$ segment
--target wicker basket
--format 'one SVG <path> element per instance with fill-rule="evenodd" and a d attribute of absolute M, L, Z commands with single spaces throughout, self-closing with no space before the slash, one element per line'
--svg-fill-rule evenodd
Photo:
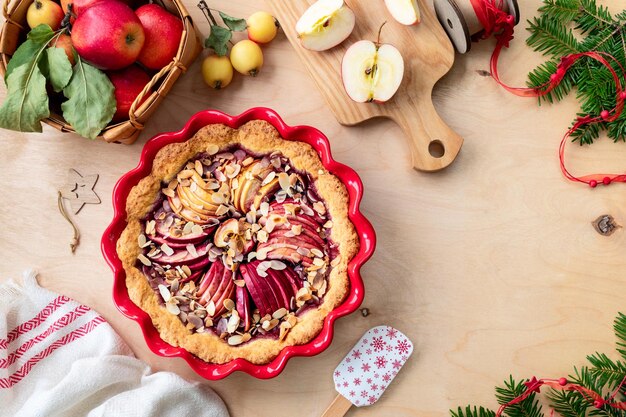
<path fill-rule="evenodd" d="M 152 79 L 135 100 L 129 112 L 129 120 L 109 125 L 102 131 L 99 137 L 107 142 L 131 144 L 136 140 L 147 121 L 157 108 L 170 90 L 178 78 L 197 57 L 202 50 L 202 46 L 198 33 L 186 8 L 180 0 L 161 0 L 157 2 L 173 14 L 180 17 L 183 23 L 183 32 L 178 52 L 173 61 L 154 75 Z M 28 29 L 26 22 L 26 12 L 33 0 L 15 0 L 12 4 L 10 0 L 4 0 L 3 13 L 6 19 L 0 34 L 0 74 L 4 76 L 8 62 L 15 51 L 24 40 Z M 66 122 L 60 114 L 56 114 L 51 109 L 51 116 L 42 121 L 63 132 L 75 132 L 71 125 Z M 148 93 L 149 95 L 141 106 L 136 106 Z"/>

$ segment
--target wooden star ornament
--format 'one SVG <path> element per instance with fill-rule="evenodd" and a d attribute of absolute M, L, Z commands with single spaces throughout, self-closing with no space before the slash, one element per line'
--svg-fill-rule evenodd
<path fill-rule="evenodd" d="M 84 206 L 86 204 L 100 204 L 101 202 L 99 196 L 95 193 L 94 189 L 99 177 L 99 174 L 86 175 L 84 176 L 74 169 L 69 169 L 67 182 L 60 190 L 63 198 L 69 200 L 73 213 L 78 214 Z"/>

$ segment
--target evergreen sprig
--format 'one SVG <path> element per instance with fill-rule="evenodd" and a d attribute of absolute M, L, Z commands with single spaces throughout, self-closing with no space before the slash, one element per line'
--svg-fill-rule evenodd
<path fill-rule="evenodd" d="M 619 313 L 614 322 L 614 330 L 617 341 L 616 349 L 622 359 L 612 359 L 607 354 L 597 352 L 587 356 L 588 365 L 577 368 L 568 377 L 569 381 L 580 385 L 602 395 L 606 401 L 625 401 L 626 388 L 622 387 L 616 398 L 610 399 L 614 391 L 626 377 L 626 315 Z M 608 406 L 599 409 L 594 406 L 593 401 L 576 391 L 570 391 L 549 389 L 545 394 L 550 408 L 563 417 L 626 417 L 626 410 L 621 410 Z M 533 393 L 517 404 L 506 408 L 503 414 L 507 417 L 547 417 L 535 393 Z M 520 396 L 526 389 L 525 380 L 517 380 L 510 376 L 502 385 L 495 388 L 495 393 L 498 404 L 503 405 Z M 450 411 L 451 417 L 495 417 L 496 413 L 488 408 L 468 405 L 464 408 L 460 407 Z"/>
<path fill-rule="evenodd" d="M 539 9 L 540 15 L 528 21 L 530 35 L 526 43 L 537 51 L 548 57 L 548 61 L 540 65 L 528 74 L 528 86 L 539 87 L 548 83 L 561 57 L 568 54 L 595 51 L 610 53 L 622 66 L 626 69 L 626 10 L 613 16 L 606 7 L 599 5 L 593 0 L 545 0 Z M 581 110 L 577 116 L 586 115 L 599 115 L 601 111 L 611 109 L 615 106 L 616 96 L 615 82 L 610 72 L 600 63 L 584 56 L 570 68 L 560 85 L 538 100 L 551 103 L 561 100 L 576 87 L 576 95 L 581 104 Z M 612 122 L 584 126 L 573 133 L 573 139 L 581 144 L 591 144 L 604 130 L 613 141 L 626 141 L 626 111 L 619 118 Z M 624 75 L 618 65 L 611 64 L 624 81 Z"/>

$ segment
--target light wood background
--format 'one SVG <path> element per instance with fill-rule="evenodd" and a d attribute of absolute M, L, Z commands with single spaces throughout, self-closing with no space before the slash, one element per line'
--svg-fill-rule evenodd
<path fill-rule="evenodd" d="M 43 135 L 0 131 L 1 239 L 0 281 L 19 275 L 25 268 L 38 268 L 43 286 L 73 297 L 101 312 L 140 356 L 158 370 L 174 371 L 191 380 L 201 381 L 182 360 L 161 358 L 148 351 L 137 325 L 117 312 L 111 300 L 112 275 L 99 252 L 100 236 L 112 217 L 110 194 L 117 178 L 137 164 L 142 143 L 157 132 L 179 129 L 192 113 L 210 107 L 236 114 L 252 106 L 271 106 L 290 124 L 308 124 L 320 128 L 331 140 L 334 158 L 358 170 L 367 191 L 361 208 L 377 229 L 378 249 L 363 271 L 366 288 L 365 306 L 372 312 L 366 319 L 357 313 L 338 321 L 335 340 L 329 349 L 317 357 L 292 359 L 281 376 L 265 382 L 239 373 L 222 381 L 205 383 L 222 395 L 234 416 L 318 416 L 335 396 L 331 375 L 335 366 L 365 330 L 380 323 L 396 326 L 412 338 L 416 346 L 414 355 L 376 406 L 350 411 L 352 416 L 446 416 L 449 408 L 470 403 L 494 407 L 493 387 L 513 373 L 516 377 L 562 376 L 584 362 L 584 355 L 596 351 L 613 352 L 612 320 L 618 311 L 626 311 L 624 296 L 626 238 L 622 228 L 608 238 L 598 235 L 590 223 L 601 214 L 612 214 L 620 224 L 626 223 L 626 185 L 618 184 L 593 190 L 564 180 L 558 168 L 557 145 L 577 108 L 573 98 L 559 105 L 538 108 L 535 101 L 510 95 L 476 70 L 487 70 L 492 43 L 475 44 L 469 56 L 457 56 L 453 70 L 435 87 L 434 102 L 442 117 L 466 140 L 460 155 L 450 168 L 432 175 L 411 170 L 408 144 L 399 127 L 387 120 L 375 120 L 356 127 L 343 127 L 336 122 L 286 39 L 281 35 L 264 49 L 266 64 L 257 79 L 239 77 L 225 90 L 216 92 L 203 85 L 198 62 L 189 69 L 154 116 L 138 142 L 132 147 L 93 142 L 46 128 Z M 68 168 L 101 175 L 96 189 L 104 204 L 86 206 L 77 219 L 84 238 L 75 255 L 69 253 L 71 229 L 56 209 L 57 189 L 65 182 Z M 579 173 L 603 170 L 622 171 L 626 168 L 626 144 L 614 144 L 605 139 L 588 148 L 568 147 L 572 169 Z M 526 33 L 521 23 L 511 49 L 503 54 L 502 77 L 512 83 L 523 84 L 527 72 L 542 59 L 524 45 Z M 211 1 L 210 5 L 243 17 L 266 6 L 262 1 Z M 520 1 L 523 19 L 531 17 L 540 4 L 539 0 Z M 206 35 L 208 26 L 191 0 L 188 8 Z M 615 11 L 621 1 L 601 1 Z"/>

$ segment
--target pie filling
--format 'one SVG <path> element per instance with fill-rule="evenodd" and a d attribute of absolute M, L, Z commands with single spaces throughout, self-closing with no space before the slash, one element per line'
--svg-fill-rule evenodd
<path fill-rule="evenodd" d="M 293 169 L 288 159 L 278 152 L 267 155 L 256 155 L 238 147 L 219 152 L 216 147 L 189 161 L 169 184 L 164 184 L 154 208 L 142 224 L 143 232 L 137 239 L 142 251 L 136 261 L 152 287 L 161 297 L 168 312 L 178 316 L 190 331 L 199 333 L 212 332 L 234 347 L 257 337 L 270 337 L 282 340 L 298 322 L 301 313 L 320 304 L 328 288 L 329 271 L 340 262 L 337 248 L 330 238 L 330 230 L 333 226 L 324 201 L 320 199 L 309 176 Z"/>

